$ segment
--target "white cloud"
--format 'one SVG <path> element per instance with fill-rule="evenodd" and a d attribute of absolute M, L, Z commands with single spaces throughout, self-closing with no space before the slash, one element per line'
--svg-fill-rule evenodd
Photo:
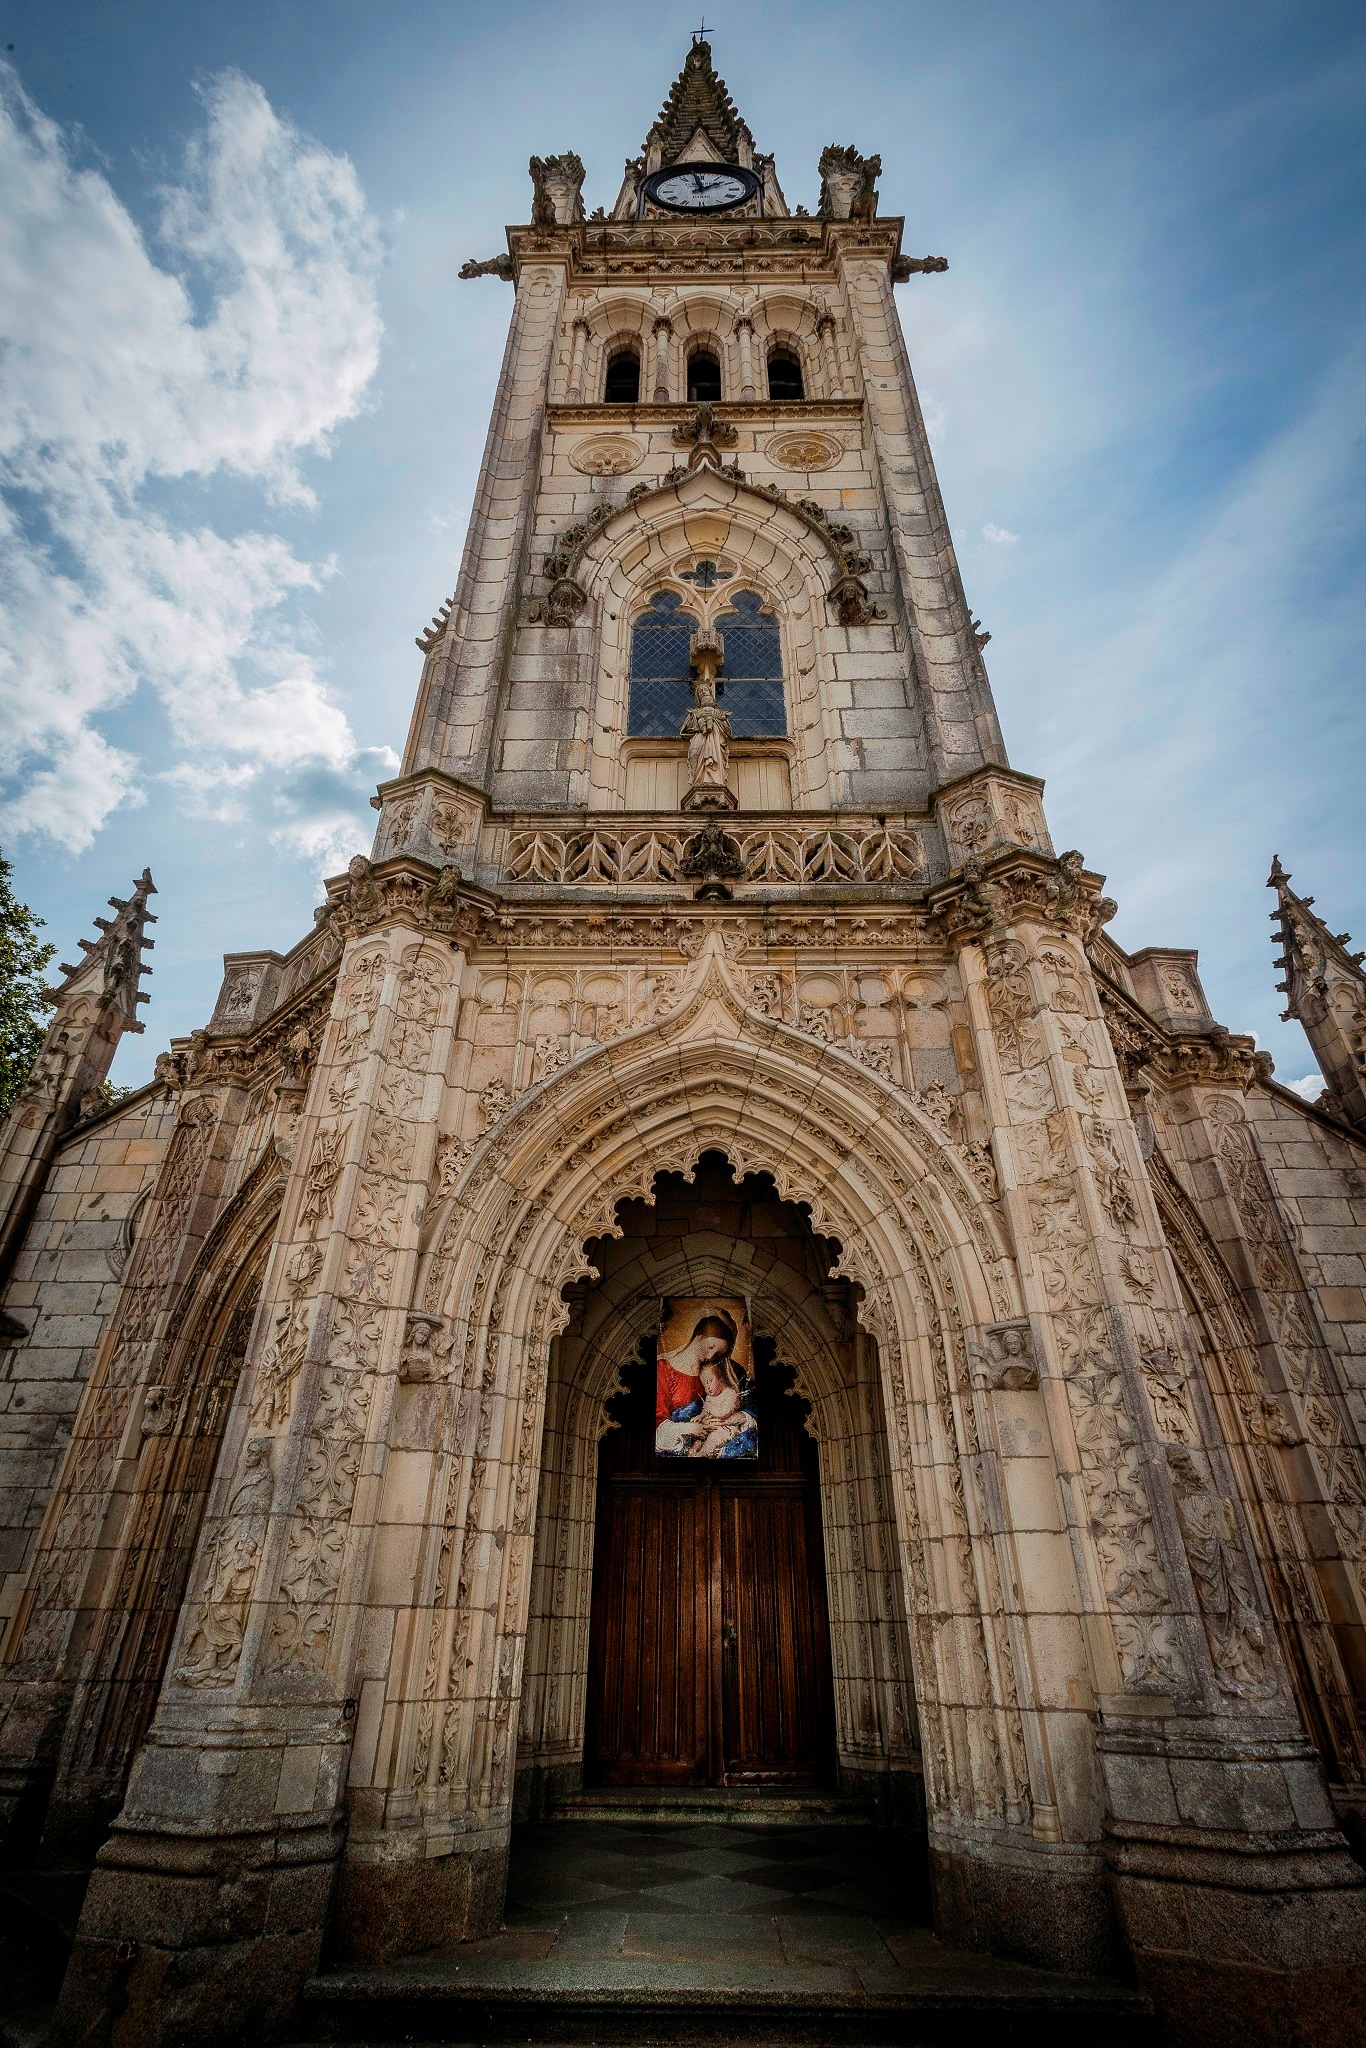
<path fill-rule="evenodd" d="M 70 140 L 25 97 L 10 66 L 0 66 L 0 488 L 7 494 L 0 512 L 0 712 L 9 742 L 5 829 L 38 833 L 80 852 L 119 805 L 141 801 L 142 763 L 101 727 L 143 684 L 157 694 L 177 759 L 163 774 L 195 808 L 241 804 L 255 780 L 313 766 L 351 780 L 363 756 L 344 713 L 330 697 L 295 604 L 333 573 L 333 564 L 303 561 L 277 531 L 220 531 L 205 521 L 206 487 L 221 476 L 249 481 L 274 505 L 306 507 L 313 502 L 299 458 L 326 451 L 332 431 L 359 411 L 377 364 L 379 237 L 351 163 L 304 136 L 274 112 L 259 86 L 231 72 L 204 87 L 205 129 L 188 147 L 182 181 L 163 192 L 157 241 L 151 246 L 101 173 L 76 164 Z M 291 844 L 312 851 L 312 822 L 295 807 Z"/>
<path fill-rule="evenodd" d="M 1318 1073 L 1311 1073 L 1298 1080 L 1285 1082 L 1287 1089 L 1298 1095 L 1307 1102 L 1313 1103 L 1324 1090 L 1325 1083 L 1322 1075 Z"/>
<path fill-rule="evenodd" d="M 1018 544 L 1019 535 L 991 522 L 985 522 L 981 530 L 983 538 L 995 547 L 1012 548 Z"/>

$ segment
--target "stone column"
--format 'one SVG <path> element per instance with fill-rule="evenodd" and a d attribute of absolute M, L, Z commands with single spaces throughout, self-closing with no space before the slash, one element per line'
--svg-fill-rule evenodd
<path fill-rule="evenodd" d="M 1216 2013 L 1247 2042 L 1283 2042 L 1291 2011 L 1312 2011 L 1330 2040 L 1348 1962 L 1366 1952 L 1366 1889 L 1333 1824 L 1320 1771 L 1300 1726 L 1220 1437 L 1081 938 L 1088 925 L 1088 888 L 1074 866 L 1006 855 L 939 898 L 939 913 L 957 943 L 996 1163 L 1040 1359 L 1041 1388 L 1056 1468 L 1062 1479 L 1094 1673 L 1112 1891 L 1140 1973 L 1180 2040 L 1208 2040 Z"/>
<path fill-rule="evenodd" d="M 587 340 L 590 332 L 588 322 L 581 317 L 575 319 L 572 326 L 571 358 L 569 367 L 567 396 L 570 403 L 581 403 L 583 399 L 583 370 Z"/>
<path fill-rule="evenodd" d="M 669 357 L 673 334 L 672 324 L 666 316 L 661 315 L 655 319 L 653 331 L 654 355 L 654 368 L 653 403 L 668 404 L 671 398 Z"/>
<path fill-rule="evenodd" d="M 825 312 L 817 322 L 817 332 L 820 344 L 827 399 L 839 399 L 845 395 L 838 360 L 835 322 L 831 313 Z"/>
<path fill-rule="evenodd" d="M 904 609 L 915 675 L 922 696 L 932 772 L 941 785 L 988 763 L 1005 764 L 1005 750 L 965 596 L 915 389 L 885 258 L 841 255 L 841 274 L 877 463 L 892 558 Z"/>
<path fill-rule="evenodd" d="M 746 316 L 736 321 L 736 330 L 739 346 L 741 377 L 741 399 L 754 400 L 757 396 L 754 373 L 753 350 L 754 333 L 752 321 Z"/>
<path fill-rule="evenodd" d="M 455 597 L 442 636 L 428 656 L 405 751 L 403 773 L 435 767 L 484 787 L 508 637 L 520 599 L 528 549 L 531 511 L 539 485 L 540 453 L 549 379 L 565 296 L 565 258 L 547 256 L 522 262 L 516 286 L 516 300 Z"/>
<path fill-rule="evenodd" d="M 352 922 L 330 1020 L 312 1082 L 250 1355 L 235 1402 L 156 1719 L 91 1882 L 67 1979 L 60 2023 L 72 2038 L 117 1994 L 144 2014 L 140 2043 L 233 2041 L 280 2023 L 319 1957 L 342 1836 L 341 1794 L 356 1716 L 354 1682 L 397 1373 L 457 1006 L 460 957 L 450 942 L 401 924 L 357 933 L 356 924 L 382 907 L 367 871 L 337 915 Z"/>

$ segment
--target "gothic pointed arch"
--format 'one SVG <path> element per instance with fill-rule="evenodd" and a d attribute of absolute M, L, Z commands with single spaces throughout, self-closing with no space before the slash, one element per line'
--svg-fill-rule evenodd
<path fill-rule="evenodd" d="M 733 1177 L 721 1154 L 707 1154 L 689 1176 L 657 1176 L 650 1201 L 617 1208 L 625 1240 L 600 1240 L 590 1248 L 602 1280 L 581 1279 L 569 1292 L 570 1322 L 552 1346 L 518 1750 L 518 1774 L 532 1803 L 557 1773 L 575 1773 L 591 1727 L 590 1625 L 595 1577 L 600 1442 L 616 1426 L 615 1405 L 630 1361 L 649 1357 L 660 1298 L 744 1293 L 771 1386 L 788 1378 L 804 1411 L 810 1470 L 818 1472 L 837 1753 L 843 1782 L 857 1782 L 918 1820 L 920 1752 L 904 1580 L 894 1526 L 886 1424 L 874 1345 L 858 1329 L 854 1286 L 825 1277 L 840 1248 L 812 1232 L 799 1206 L 781 1203 L 764 1176 Z M 712 1202 L 718 1198 L 748 1218 L 761 1217 L 761 1242 L 745 1233 L 728 1242 Z M 689 1221 L 692 1188 L 706 1206 Z"/>
<path fill-rule="evenodd" d="M 53 1790 L 52 1815 L 69 1810 L 107 1819 L 118 1806 L 136 1752 L 151 1723 L 175 1632 L 231 1402 L 249 1349 L 285 1183 L 286 1165 L 272 1144 L 217 1221 L 184 1284 L 162 1343 L 155 1381 L 142 1389 L 142 1430 L 127 1481 L 130 1512 L 91 1558 L 95 1569 L 83 1595 L 89 1612 L 79 1676 Z"/>
<path fill-rule="evenodd" d="M 780 620 L 793 731 L 804 736 L 793 760 L 793 801 L 799 808 L 832 801 L 840 735 L 833 708 L 836 650 L 845 645 L 850 593 L 860 618 L 866 612 L 869 559 L 858 550 L 851 531 L 815 507 L 706 463 L 691 469 L 683 464 L 659 486 L 636 485 L 623 501 L 564 534 L 543 564 L 546 616 L 557 592 L 574 594 L 564 613 L 580 638 L 592 690 L 593 759 L 583 782 L 593 804 L 625 802 L 626 767 L 618 737 L 626 733 L 631 627 L 649 597 L 671 579 L 681 593 L 701 556 L 724 556 L 728 573 L 758 591 Z"/>
<path fill-rule="evenodd" d="M 1350 1648 L 1345 1658 L 1337 1636 L 1332 1564 L 1325 1579 L 1317 1553 L 1323 1534 L 1313 1498 L 1305 1499 L 1296 1486 L 1296 1432 L 1283 1398 L 1269 1391 L 1255 1326 L 1233 1274 L 1169 1162 L 1159 1149 L 1152 1158 L 1152 1180 L 1162 1227 L 1180 1280 L 1254 1540 L 1299 1710 L 1335 1782 L 1356 1787 L 1366 1784 L 1366 1736 L 1358 1694 L 1352 1680 Z"/>
<path fill-rule="evenodd" d="M 1018 1310 L 1011 1277 L 979 1199 L 921 1115 L 857 1061 L 747 1008 L 717 948 L 709 948 L 686 999 L 668 1019 L 557 1071 L 489 1132 L 436 1216 L 418 1280 L 418 1306 L 450 1333 L 452 1377 L 473 1396 L 505 1383 L 519 1433 L 501 1461 L 479 1452 L 472 1472 L 454 1437 L 447 1445 L 448 1497 L 425 1583 L 452 1588 L 496 1526 L 508 1532 L 498 1613 L 523 1614 L 552 1338 L 569 1317 L 560 1290 L 587 1270 L 586 1242 L 618 1231 L 618 1202 L 648 1195 L 659 1170 L 689 1173 L 704 1153 L 723 1150 L 737 1172 L 767 1172 L 783 1199 L 807 1205 L 812 1228 L 841 1246 L 835 1273 L 861 1286 L 860 1322 L 877 1346 L 902 1562 L 918 1666 L 932 1803 L 1016 1825 L 1031 1802 L 1024 1738 L 994 1557 L 983 1562 L 990 1586 L 975 1577 L 960 1492 L 934 1485 L 926 1461 L 960 1467 L 981 1451 L 980 1398 L 970 1377 L 970 1332 Z M 445 1592 L 400 1683 L 417 1708 L 403 1737 L 408 1782 L 435 1789 L 468 1782 L 470 1756 L 440 1750 L 447 1668 L 492 1699 L 497 1785 L 510 1786 L 512 1690 L 500 1691 L 497 1643 L 484 1631 L 476 1644 L 469 1615 L 447 1614 Z M 931 1621 L 942 1545 L 963 1563 L 948 1597 L 955 1618 L 948 1636 Z"/>

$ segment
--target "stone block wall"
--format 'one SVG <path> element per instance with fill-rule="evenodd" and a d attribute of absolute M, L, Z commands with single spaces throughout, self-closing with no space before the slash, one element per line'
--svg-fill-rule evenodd
<path fill-rule="evenodd" d="M 34 1538 L 50 1496 L 99 1339 L 112 1311 L 136 1232 L 138 1207 L 154 1183 L 174 1121 L 176 1102 L 170 1091 L 152 1087 L 71 1137 L 57 1159 L 5 1297 L 5 1308 L 30 1334 L 0 1349 L 0 1618 L 7 1623 L 22 1587 Z"/>

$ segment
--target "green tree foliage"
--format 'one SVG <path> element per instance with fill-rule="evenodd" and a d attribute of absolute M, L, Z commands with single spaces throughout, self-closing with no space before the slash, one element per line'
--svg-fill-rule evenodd
<path fill-rule="evenodd" d="M 0 1114 L 4 1114 L 41 1048 L 45 1027 L 44 973 L 56 950 L 55 945 L 42 942 L 36 935 L 45 922 L 15 896 L 11 883 L 12 865 L 0 853 Z"/>

